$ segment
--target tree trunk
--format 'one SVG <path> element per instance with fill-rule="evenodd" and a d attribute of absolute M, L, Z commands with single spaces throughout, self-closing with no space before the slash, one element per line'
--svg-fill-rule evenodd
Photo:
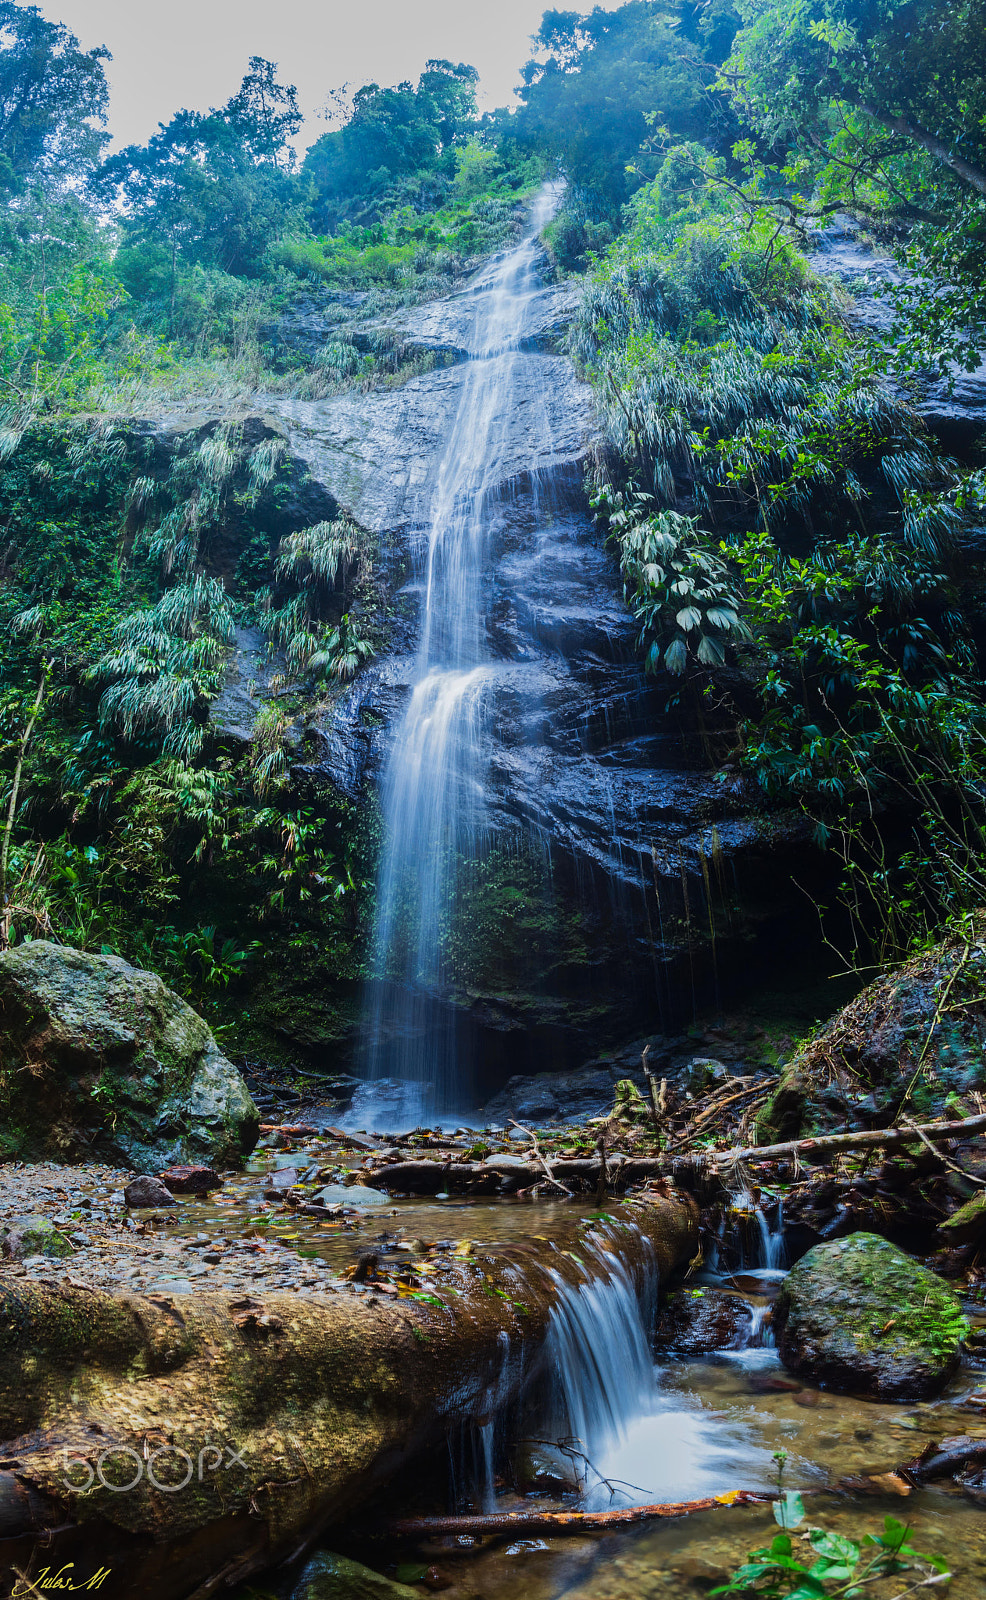
<path fill-rule="evenodd" d="M 219 1588 L 298 1555 L 414 1453 L 508 1400 L 535 1371 L 564 1273 L 573 1285 L 607 1273 L 615 1257 L 642 1282 L 655 1261 L 663 1273 L 693 1256 L 698 1214 L 685 1202 L 659 1200 L 633 1208 L 634 1222 L 596 1226 L 575 1219 L 543 1264 L 527 1251 L 484 1253 L 434 1266 L 434 1288 L 425 1299 L 399 1298 L 336 1283 L 314 1293 L 136 1295 L 9 1279 L 0 1297 L 0 1428 L 5 1472 L 0 1473 L 0 1536 L 11 1577 L 75 1562 L 75 1584 L 102 1567 L 111 1569 L 98 1588 L 103 1600 L 204 1600 Z"/>

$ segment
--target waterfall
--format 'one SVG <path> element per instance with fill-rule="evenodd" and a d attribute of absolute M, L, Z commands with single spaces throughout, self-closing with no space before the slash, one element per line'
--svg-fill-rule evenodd
<path fill-rule="evenodd" d="M 602 1273 L 575 1284 L 557 1279 L 558 1294 L 546 1351 L 553 1391 L 540 1435 L 582 1452 L 583 1507 L 593 1509 L 689 1499 L 770 1480 L 769 1452 L 750 1440 L 741 1422 L 726 1423 L 663 1384 L 651 1354 L 649 1333 L 658 1289 L 657 1272 L 651 1273 L 640 1297 L 629 1273 L 612 1258 L 606 1260 Z"/>
<path fill-rule="evenodd" d="M 557 203 L 558 186 L 547 186 L 534 207 L 531 236 L 487 265 L 469 289 L 473 311 L 457 413 L 446 441 L 429 516 L 429 534 L 423 556 L 421 629 L 406 710 L 395 732 L 382 783 L 384 835 L 373 943 L 374 987 L 364 1034 L 365 1076 L 370 1080 L 391 1079 L 390 1095 L 375 1098 L 371 1088 L 359 1097 L 359 1117 L 363 1126 L 411 1124 L 469 1107 L 469 1086 L 457 1058 L 455 1030 L 448 1010 L 435 1002 L 454 984 L 454 966 L 444 949 L 454 921 L 459 877 L 482 854 L 486 839 L 484 728 L 488 715 L 491 662 L 487 637 L 484 583 L 489 512 L 505 426 L 510 417 L 528 300 L 538 285 L 536 236 Z"/>
<path fill-rule="evenodd" d="M 554 1389 L 550 1428 L 554 1437 L 575 1440 L 593 1465 L 610 1456 L 626 1437 L 630 1425 L 642 1414 L 653 1410 L 657 1398 L 655 1370 L 645 1318 L 633 1279 L 624 1266 L 614 1259 L 606 1274 L 572 1285 L 555 1275 L 557 1298 L 547 1343 L 547 1368 L 552 1374 Z M 649 1309 L 653 1311 L 657 1286 L 656 1271 L 648 1288 Z"/>

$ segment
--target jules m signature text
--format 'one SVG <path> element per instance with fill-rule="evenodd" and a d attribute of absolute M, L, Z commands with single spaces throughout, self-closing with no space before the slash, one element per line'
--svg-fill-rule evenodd
<path fill-rule="evenodd" d="M 87 1578 L 81 1576 L 77 1573 L 75 1563 L 70 1562 L 55 1570 L 48 1566 L 44 1567 L 36 1577 L 32 1578 L 20 1574 L 11 1592 L 11 1600 L 27 1600 L 28 1596 L 57 1591 L 98 1591 L 112 1569 L 101 1567 Z"/>

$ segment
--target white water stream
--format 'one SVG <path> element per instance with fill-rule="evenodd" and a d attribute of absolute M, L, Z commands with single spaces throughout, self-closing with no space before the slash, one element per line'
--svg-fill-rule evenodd
<path fill-rule="evenodd" d="M 576 1286 L 562 1283 L 548 1343 L 548 1363 L 554 1386 L 547 1427 L 548 1436 L 577 1446 L 591 1466 L 584 1464 L 585 1508 L 594 1509 L 690 1499 L 768 1481 L 771 1469 L 769 1453 L 753 1443 L 744 1429 L 725 1427 L 715 1416 L 663 1387 L 650 1346 L 649 1332 L 656 1308 L 657 1284 L 656 1269 L 640 1295 L 630 1275 L 614 1258 L 604 1274 Z"/>
<path fill-rule="evenodd" d="M 454 918 L 457 878 L 486 844 L 485 787 L 488 743 L 483 739 L 491 672 L 484 587 L 490 494 L 498 484 L 497 464 L 516 395 L 516 373 L 531 295 L 537 290 L 537 236 L 558 202 L 557 186 L 547 186 L 534 206 L 530 234 L 517 247 L 494 259 L 470 287 L 473 316 L 459 404 L 437 477 L 423 574 L 423 613 L 409 701 L 391 748 L 381 794 L 385 834 L 379 878 L 373 961 L 376 978 L 365 1034 L 366 1077 L 390 1082 L 375 1108 L 373 1090 L 360 1096 L 359 1125 L 399 1128 L 464 1110 L 469 1090 L 459 1069 L 453 1025 L 435 1001 L 453 977 L 444 946 Z"/>

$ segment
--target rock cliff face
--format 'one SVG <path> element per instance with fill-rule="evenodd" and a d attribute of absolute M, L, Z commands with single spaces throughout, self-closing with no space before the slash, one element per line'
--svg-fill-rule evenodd
<path fill-rule="evenodd" d="M 512 1072 L 573 1064 L 607 1041 L 692 1005 L 692 984 L 709 972 L 710 927 L 720 944 L 741 931 L 734 907 L 739 893 L 754 916 L 769 916 L 771 888 L 763 870 L 771 852 L 784 849 L 784 825 L 767 841 L 740 780 L 715 782 L 707 766 L 687 757 L 675 717 L 665 709 L 669 687 L 644 678 L 615 560 L 593 523 L 583 483 L 597 443 L 592 392 L 557 348 L 574 300 L 571 289 L 548 285 L 529 296 L 514 380 L 514 405 L 497 441 L 487 500 L 486 612 L 492 668 L 492 713 L 487 721 L 489 853 L 471 897 L 472 922 L 461 929 L 460 991 L 446 997 L 474 1037 L 466 1044 L 479 1060 L 479 1090 Z M 319 729 L 312 771 L 356 800 L 377 786 L 411 682 L 422 595 L 418 577 L 441 460 L 465 382 L 464 346 L 474 345 L 472 299 L 483 273 L 465 293 L 409 312 L 386 331 L 405 348 L 443 352 L 452 363 L 393 389 L 315 401 L 267 400 L 316 484 L 379 540 L 382 574 L 395 600 L 391 646 L 354 683 Z M 370 325 L 363 336 L 379 340 L 381 327 Z"/>
<path fill-rule="evenodd" d="M 810 261 L 817 271 L 841 284 L 851 298 L 853 319 L 862 327 L 886 333 L 892 325 L 892 308 L 883 291 L 902 280 L 902 270 L 889 254 L 867 240 L 859 224 L 849 217 L 835 217 L 819 235 Z M 961 456 L 978 440 L 986 427 L 986 361 L 969 373 L 955 367 L 939 373 L 929 373 L 916 380 L 908 397 L 922 420 L 948 451 Z"/>

